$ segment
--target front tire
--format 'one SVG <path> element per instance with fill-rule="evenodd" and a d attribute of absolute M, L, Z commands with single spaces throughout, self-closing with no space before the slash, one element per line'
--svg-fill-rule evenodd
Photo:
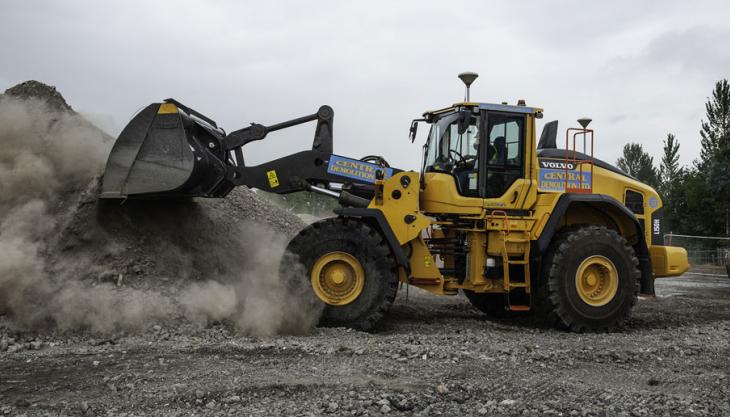
<path fill-rule="evenodd" d="M 558 235 L 551 245 L 543 261 L 539 295 L 543 313 L 547 315 L 548 320 L 560 328 L 579 332 L 584 331 L 610 331 L 621 327 L 628 318 L 638 296 L 640 275 L 637 258 L 633 249 L 623 237 L 616 232 L 605 227 L 592 225 L 568 229 Z"/>
<path fill-rule="evenodd" d="M 288 245 L 280 267 L 280 275 L 299 282 L 308 281 L 310 289 L 324 306 L 319 324 L 336 327 L 347 327 L 367 331 L 372 329 L 388 311 L 396 296 L 398 283 L 398 275 L 396 263 L 387 244 L 379 232 L 362 221 L 344 218 L 330 218 L 315 223 L 302 230 Z M 293 266 L 296 262 L 302 265 L 300 269 Z"/>

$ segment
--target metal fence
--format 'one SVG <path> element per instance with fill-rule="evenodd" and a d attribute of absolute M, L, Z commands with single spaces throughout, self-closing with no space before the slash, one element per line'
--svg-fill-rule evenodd
<path fill-rule="evenodd" d="M 730 237 L 714 237 L 667 234 L 664 238 L 665 245 L 678 246 L 684 247 L 687 251 L 690 265 L 690 271 L 695 272 L 726 275 L 726 256 L 730 250 Z"/>
<path fill-rule="evenodd" d="M 717 248 L 713 250 L 703 250 L 687 249 L 690 264 L 695 265 L 721 266 L 725 267 L 725 257 L 729 249 L 730 248 Z"/>

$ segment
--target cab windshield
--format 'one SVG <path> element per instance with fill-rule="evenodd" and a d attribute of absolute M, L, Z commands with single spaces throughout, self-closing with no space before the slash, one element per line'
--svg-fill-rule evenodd
<path fill-rule="evenodd" d="M 454 176 L 458 191 L 461 195 L 477 197 L 479 193 L 479 169 L 478 165 L 479 145 L 479 114 L 468 110 L 443 115 L 432 124 L 425 150 L 424 167 L 424 172 L 441 172 L 448 173 Z"/>
<path fill-rule="evenodd" d="M 439 118 L 432 126 L 427 140 L 424 167 L 426 172 L 451 172 L 458 167 L 465 167 L 476 168 L 476 164 L 479 145 L 479 115 L 466 112 L 450 113 Z"/>

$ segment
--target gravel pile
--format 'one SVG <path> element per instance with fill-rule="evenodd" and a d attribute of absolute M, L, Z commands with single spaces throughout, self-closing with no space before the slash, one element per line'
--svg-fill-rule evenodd
<path fill-rule="evenodd" d="M 85 279 L 95 279 L 99 282 L 125 283 L 164 290 L 171 285 L 179 286 L 186 283 L 227 276 L 235 274 L 255 262 L 251 245 L 265 244 L 271 238 L 281 245 L 305 225 L 299 218 L 258 198 L 252 191 L 244 187 L 238 187 L 224 199 L 204 199 L 163 201 L 97 200 L 98 180 L 95 181 L 79 195 L 68 219 L 48 253 L 54 260 L 53 265 L 62 266 L 61 273 Z M 73 265 L 68 265 L 63 259 L 74 259 Z"/>
<path fill-rule="evenodd" d="M 16 98 L 25 101 L 34 99 L 43 101 L 48 108 L 56 112 L 75 113 L 71 106 L 67 103 L 64 97 L 57 90 L 55 86 L 50 86 L 34 80 L 30 80 L 21 83 L 9 88 L 4 92 L 6 96 Z"/>
<path fill-rule="evenodd" d="M 297 304 L 281 294 L 277 273 L 279 256 L 289 238 L 305 225 L 299 218 L 266 202 L 244 187 L 239 187 L 225 199 L 216 200 L 204 199 L 168 201 L 97 200 L 100 178 L 113 139 L 74 112 L 55 88 L 35 81 L 28 81 L 7 90 L 0 98 L 0 183 L 4 191 L 0 199 L 0 250 L 5 252 L 0 262 L 0 313 L 6 312 L 10 325 L 20 329 L 53 328 L 107 333 L 122 330 L 141 330 L 153 320 L 179 321 L 184 318 L 204 325 L 209 321 L 228 319 L 243 323 L 245 329 L 266 327 L 265 333 L 278 331 L 285 319 L 273 310 L 287 311 L 283 304 Z M 278 325 L 254 326 L 251 322 L 267 322 L 252 311 L 256 302 L 271 302 L 268 307 Z"/>

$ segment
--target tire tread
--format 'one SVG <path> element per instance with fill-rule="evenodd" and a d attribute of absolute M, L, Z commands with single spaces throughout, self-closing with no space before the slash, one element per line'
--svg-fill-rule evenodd
<path fill-rule="evenodd" d="M 312 224 L 298 233 L 290 242 L 285 252 L 300 257 L 300 262 L 307 262 L 307 259 L 301 259 L 301 254 L 306 253 L 305 248 L 310 247 L 315 242 L 348 238 L 363 242 L 363 253 L 354 255 L 360 255 L 377 268 L 384 282 L 385 290 L 381 299 L 377 300 L 374 306 L 368 310 L 367 314 L 350 321 L 341 321 L 323 316 L 320 321 L 320 325 L 331 326 L 343 326 L 365 331 L 371 331 L 388 312 L 397 295 L 398 283 L 398 273 L 395 258 L 381 233 L 369 225 L 365 221 L 341 217 L 334 217 L 321 220 Z M 289 266 L 283 264 L 288 261 L 283 260 L 280 271 Z M 325 305 L 325 309 L 333 307 Z"/>
<path fill-rule="evenodd" d="M 594 225 L 576 225 L 563 229 L 552 243 L 543 260 L 542 278 L 538 286 L 538 310 L 549 323 L 563 329 L 577 332 L 592 331 L 615 331 L 624 327 L 637 300 L 640 288 L 640 280 L 639 261 L 634 250 L 629 244 L 626 239 L 615 231 L 604 226 Z M 567 307 L 567 300 L 563 300 L 561 295 L 557 290 L 560 285 L 559 281 L 565 278 L 560 276 L 561 268 L 571 254 L 571 250 L 578 241 L 586 238 L 599 239 L 619 248 L 629 257 L 631 265 L 630 278 L 635 284 L 631 299 L 617 315 L 610 320 L 602 323 L 591 323 L 579 317 Z"/>

